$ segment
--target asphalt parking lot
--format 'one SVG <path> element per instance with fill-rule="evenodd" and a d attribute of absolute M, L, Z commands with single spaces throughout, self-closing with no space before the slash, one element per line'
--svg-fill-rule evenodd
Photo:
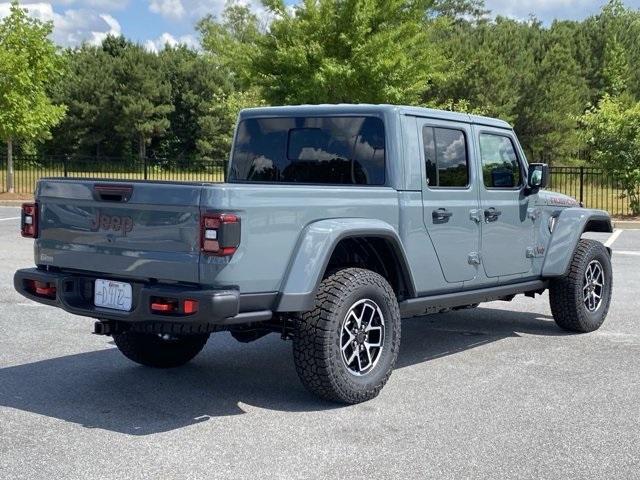
<path fill-rule="evenodd" d="M 632 479 L 640 476 L 640 231 L 622 231 L 613 244 L 614 294 L 609 316 L 601 330 L 587 335 L 568 335 L 557 328 L 550 315 L 547 298 L 517 298 L 512 303 L 492 302 L 477 309 L 404 320 L 399 365 L 378 399 L 347 408 L 319 401 L 302 389 L 294 369 L 290 344 L 273 335 L 251 344 L 239 344 L 226 333 L 213 335 L 204 352 L 189 365 L 170 371 L 150 370 L 127 361 L 107 338 L 91 335 L 93 321 L 27 301 L 12 290 L 13 271 L 33 264 L 31 241 L 18 237 L 18 209 L 0 207 L 0 479 L 269 478 L 458 478 Z M 597 234 L 605 242 L 609 234 Z"/>

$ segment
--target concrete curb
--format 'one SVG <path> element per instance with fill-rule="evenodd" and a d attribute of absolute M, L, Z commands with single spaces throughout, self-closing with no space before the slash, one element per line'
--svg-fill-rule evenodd
<path fill-rule="evenodd" d="M 0 200 L 0 206 L 20 207 L 22 204 L 28 202 L 28 200 Z"/>
<path fill-rule="evenodd" d="M 640 221 L 636 220 L 629 221 L 625 220 L 614 220 L 614 228 L 626 230 L 631 229 L 640 229 Z"/>

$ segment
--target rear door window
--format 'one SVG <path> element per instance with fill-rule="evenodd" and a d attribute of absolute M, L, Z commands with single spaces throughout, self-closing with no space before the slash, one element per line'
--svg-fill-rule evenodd
<path fill-rule="evenodd" d="M 239 123 L 231 162 L 230 181 L 249 182 L 357 185 L 383 185 L 385 181 L 385 142 L 383 121 L 376 117 L 287 117 L 246 119 Z"/>
<path fill-rule="evenodd" d="M 424 126 L 423 131 L 423 138 L 427 183 L 430 188 L 448 187 L 453 188 L 463 188 L 469 185 L 469 176 L 468 159 L 465 134 L 462 130 Z"/>

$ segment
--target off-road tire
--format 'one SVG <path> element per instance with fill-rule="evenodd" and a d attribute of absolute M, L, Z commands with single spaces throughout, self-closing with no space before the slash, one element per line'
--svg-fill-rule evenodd
<path fill-rule="evenodd" d="M 605 319 L 610 305 L 612 289 L 612 270 L 610 256 L 605 246 L 601 243 L 593 240 L 581 239 L 578 244 L 566 274 L 551 281 L 549 290 L 551 311 L 558 326 L 565 330 L 573 332 L 584 333 L 595 331 L 602 325 Z M 602 290 L 601 304 L 596 311 L 592 312 L 585 306 L 583 292 L 583 282 L 586 269 L 593 260 L 597 260 L 603 268 L 605 284 Z"/>
<path fill-rule="evenodd" d="M 296 369 L 303 384 L 308 390 L 324 399 L 349 404 L 355 404 L 369 400 L 377 396 L 386 383 L 391 374 L 396 362 L 400 345 L 401 327 L 400 313 L 397 300 L 393 290 L 387 281 L 380 275 L 368 270 L 357 268 L 347 268 L 331 274 L 322 281 L 316 296 L 315 308 L 296 321 L 293 343 L 293 352 Z M 361 299 L 369 299 L 377 304 L 385 321 L 383 345 L 378 361 L 369 372 L 361 376 L 354 376 L 348 369 L 343 360 L 340 345 L 342 322 L 352 306 Z"/>
<path fill-rule="evenodd" d="M 129 331 L 113 335 L 114 342 L 122 354 L 129 359 L 144 366 L 159 368 L 171 368 L 183 365 L 193 359 L 204 347 L 210 334 L 187 335 L 181 336 L 170 336 L 166 334 L 143 333 Z"/>

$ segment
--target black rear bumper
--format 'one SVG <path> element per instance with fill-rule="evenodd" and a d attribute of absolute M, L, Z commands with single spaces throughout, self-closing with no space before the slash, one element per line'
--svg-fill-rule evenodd
<path fill-rule="evenodd" d="M 148 322 L 174 324 L 186 323 L 204 325 L 230 325 L 269 320 L 272 315 L 271 310 L 263 310 L 240 312 L 241 296 L 238 289 L 233 288 L 204 290 L 182 286 L 151 284 L 121 278 L 99 277 L 73 273 L 47 271 L 34 268 L 17 270 L 14 276 L 14 288 L 21 294 L 27 298 L 40 303 L 61 308 L 69 313 L 104 320 L 132 323 Z M 132 310 L 127 312 L 94 306 L 93 291 L 96 278 L 101 278 L 129 282 L 132 286 Z M 181 302 L 188 299 L 197 300 L 199 305 L 198 311 L 192 314 L 174 313 L 165 314 L 151 311 L 151 297 L 168 297 L 177 299 Z M 29 289 L 29 281 L 34 281 L 54 284 L 56 288 L 55 299 L 36 294 Z"/>

